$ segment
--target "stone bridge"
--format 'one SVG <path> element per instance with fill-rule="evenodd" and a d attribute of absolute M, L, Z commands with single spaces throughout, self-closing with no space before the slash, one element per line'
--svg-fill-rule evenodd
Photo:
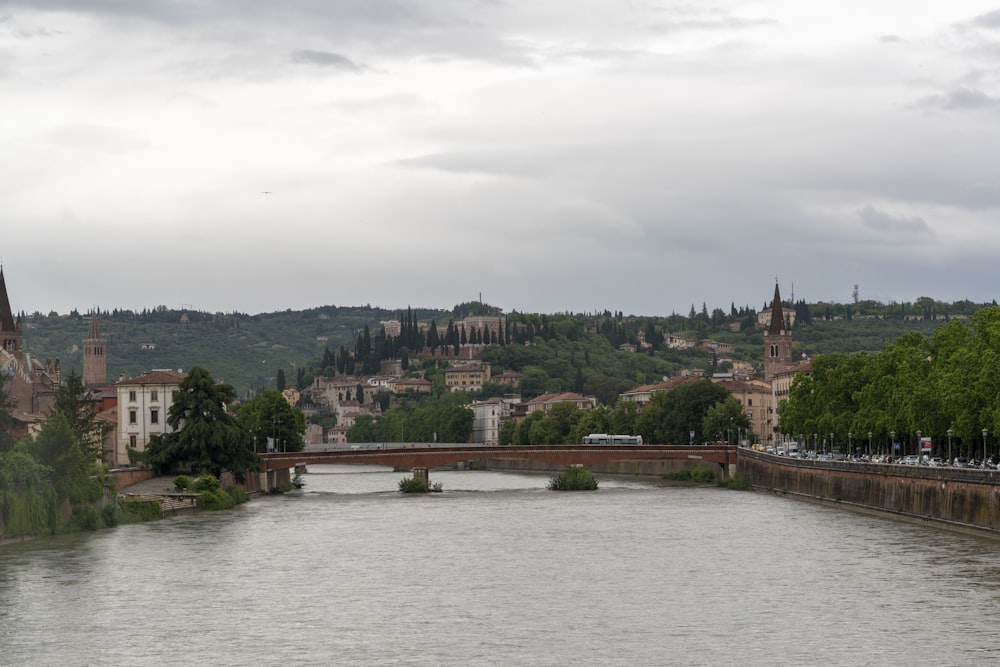
<path fill-rule="evenodd" d="M 561 465 L 581 465 L 586 466 L 617 461 L 679 459 L 694 462 L 705 462 L 719 465 L 719 478 L 727 481 L 735 470 L 737 458 L 737 447 L 721 444 L 704 446 L 680 445 L 546 445 L 524 446 L 440 445 L 426 443 L 415 443 L 402 446 L 384 446 L 380 448 L 262 454 L 264 470 L 268 475 L 267 487 L 272 488 L 283 481 L 289 470 L 300 465 L 321 464 L 362 464 L 391 466 L 397 469 L 431 468 L 460 462 L 486 459 L 503 460 L 529 460 Z"/>

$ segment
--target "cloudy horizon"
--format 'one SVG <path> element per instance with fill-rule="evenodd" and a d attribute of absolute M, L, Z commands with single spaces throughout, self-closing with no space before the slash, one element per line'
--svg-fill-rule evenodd
<path fill-rule="evenodd" d="M 864 300 L 911 303 L 919 297 L 987 303 L 997 297 L 1000 193 L 1000 2 L 961 1 L 920 8 L 901 2 L 847 2 L 824 8 L 787 1 L 685 2 L 380 0 L 364 3 L 301 0 L 132 3 L 125 0 L 0 0 L 0 107 L 2 262 L 13 309 L 30 312 L 167 307 L 252 314 L 335 304 L 447 309 L 480 298 L 505 310 L 656 315 L 766 303 L 778 278 L 784 297 L 849 303 L 855 284 Z"/>

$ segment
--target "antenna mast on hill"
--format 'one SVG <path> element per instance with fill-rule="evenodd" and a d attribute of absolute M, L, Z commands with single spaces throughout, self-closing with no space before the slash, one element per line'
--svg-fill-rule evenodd
<path fill-rule="evenodd" d="M 854 283 L 852 295 L 854 304 L 857 305 L 859 301 L 859 285 Z"/>

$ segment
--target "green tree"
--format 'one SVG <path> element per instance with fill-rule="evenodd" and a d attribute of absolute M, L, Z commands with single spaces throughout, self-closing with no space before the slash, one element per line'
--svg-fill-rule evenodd
<path fill-rule="evenodd" d="M 251 435 L 227 410 L 227 404 L 236 397 L 231 385 L 216 383 L 207 371 L 194 366 L 175 392 L 166 423 L 173 431 L 152 437 L 146 452 L 147 460 L 165 470 L 185 462 L 196 473 L 207 473 L 219 477 L 224 470 L 230 471 L 241 481 L 247 472 L 260 469 L 260 458 L 255 452 Z"/>
<path fill-rule="evenodd" d="M 375 427 L 375 421 L 373 415 L 364 414 L 357 417 L 354 424 L 349 428 L 346 436 L 349 443 L 366 443 L 377 442 Z"/>
<path fill-rule="evenodd" d="M 0 453 L 10 451 L 13 447 L 15 441 L 14 434 L 14 412 L 16 404 L 12 396 L 9 395 L 7 388 L 8 378 L 0 371 Z"/>
<path fill-rule="evenodd" d="M 738 399 L 730 395 L 725 400 L 715 404 L 708 409 L 702 424 L 702 432 L 708 436 L 718 434 L 727 440 L 735 441 L 739 430 L 749 430 L 750 423 Z"/>
<path fill-rule="evenodd" d="M 102 457 L 106 428 L 97 418 L 92 392 L 83 384 L 82 377 L 71 369 L 64 379 L 63 384 L 56 389 L 53 406 L 49 416 L 59 415 L 63 417 L 85 454 L 94 459 Z"/>
<path fill-rule="evenodd" d="M 702 430 L 705 417 L 712 406 L 726 399 L 730 395 L 724 388 L 707 380 L 702 380 L 683 384 L 669 391 L 655 392 L 636 420 L 636 429 L 646 444 L 672 444 L 687 443 L 690 437 L 689 432 L 695 431 L 694 441 L 699 442 L 715 434 L 707 434 Z"/>
<path fill-rule="evenodd" d="M 72 429 L 64 416 L 59 413 L 42 421 L 38 434 L 27 438 L 24 442 L 25 449 L 42 465 L 50 468 L 52 485 L 60 499 L 68 499 L 72 502 L 94 501 L 100 498 L 102 491 L 101 483 L 97 479 L 97 469 L 95 461 L 85 453 Z"/>
<path fill-rule="evenodd" d="M 304 449 L 305 420 L 302 411 L 298 408 L 290 405 L 281 392 L 275 390 L 264 392 L 238 406 L 236 412 L 240 424 L 252 437 L 255 451 L 265 451 L 269 440 L 278 451 L 298 452 Z"/>
<path fill-rule="evenodd" d="M 276 376 L 276 388 L 278 392 L 284 391 L 286 387 L 286 381 L 285 374 L 283 369 L 278 369 Z"/>

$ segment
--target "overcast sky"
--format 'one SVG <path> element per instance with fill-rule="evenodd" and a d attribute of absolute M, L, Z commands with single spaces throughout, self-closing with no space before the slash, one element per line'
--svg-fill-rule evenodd
<path fill-rule="evenodd" d="M 1000 288 L 1000 1 L 676 2 L 649 0 L 158 0 L 0 0 L 0 254 L 12 307 L 17 311 L 166 307 L 255 313 L 332 304 L 445 308 L 480 298 L 507 311 L 549 312 L 615 310 L 644 315 L 686 314 L 691 307 L 763 306 L 779 279 L 785 298 L 849 302 L 856 283 L 862 299 L 991 301 Z"/>

